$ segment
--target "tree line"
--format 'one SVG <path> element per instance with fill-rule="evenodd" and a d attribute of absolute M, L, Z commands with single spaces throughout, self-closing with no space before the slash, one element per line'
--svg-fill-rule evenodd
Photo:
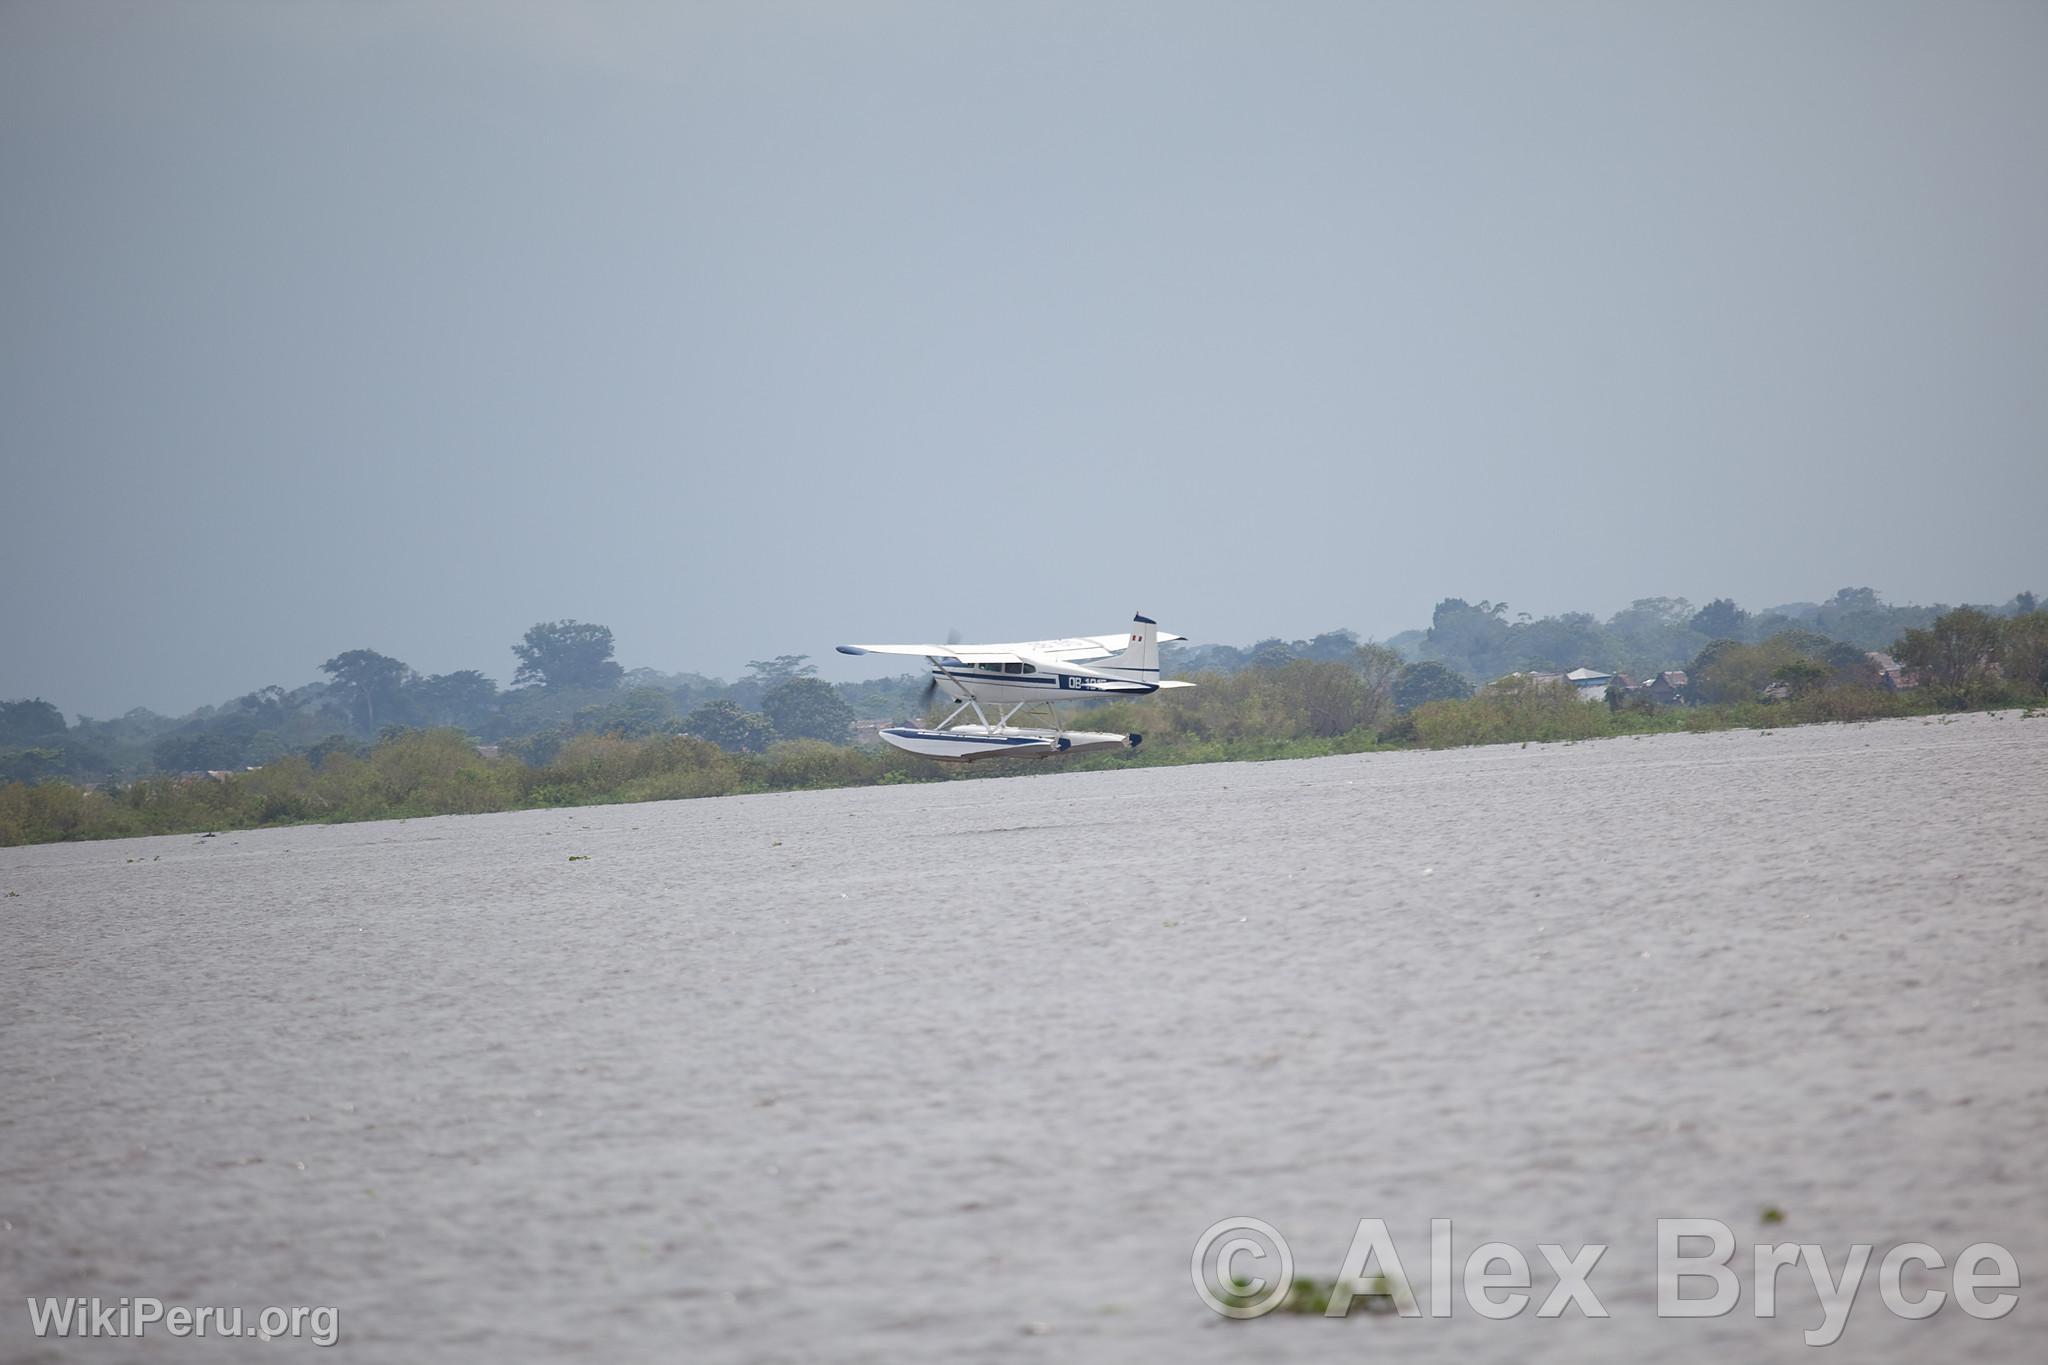
<path fill-rule="evenodd" d="M 1687 669 L 1687 704 L 1745 706 L 1773 694 L 1803 707 L 1869 713 L 1880 682 L 1867 651 L 1886 648 L 1929 689 L 1907 706 L 1981 705 L 2033 698 L 2044 684 L 2044 614 L 2028 592 L 1999 607 L 1888 606 L 1869 588 L 1846 588 L 1824 603 L 1795 604 L 1752 614 L 1725 598 L 1695 609 L 1681 599 L 1642 599 L 1602 623 L 1586 613 L 1532 619 L 1498 602 L 1444 598 L 1427 628 L 1377 643 L 1339 629 L 1306 640 L 1164 647 L 1164 667 L 1203 685 L 1128 705 L 1109 703 L 1087 726 L 1143 731 L 1154 754 L 1179 746 L 1437 742 L 1458 731 L 1446 706 L 1477 716 L 1522 685 L 1496 680 L 1587 665 L 1610 670 Z M 792 740 L 848 745 L 857 720 L 902 721 L 925 714 L 922 675 L 827 685 L 803 654 L 752 661 L 738 682 L 620 666 L 608 627 L 576 621 L 539 622 L 510 648 L 518 668 L 508 689 L 476 669 L 424 676 L 396 658 L 365 647 L 340 652 L 319 665 L 325 679 L 288 690 L 274 685 L 175 720 L 138 710 L 116 720 L 67 722 L 57 707 L 41 699 L 0 702 L 0 782 L 32 783 L 54 779 L 121 787 L 147 775 L 235 772 L 300 756 L 315 770 L 339 755 L 364 761 L 382 741 L 416 730 L 450 731 L 501 759 L 544 769 L 572 742 L 591 735 L 633 741 L 688 735 L 736 755 L 766 755 Z M 1563 712 L 1544 726 L 1584 729 L 1594 717 Z M 1619 700 L 1643 714 L 1655 708 L 1639 696 Z M 1528 721 L 1523 720 L 1488 719 L 1483 733 Z"/>
<path fill-rule="evenodd" d="M 1893 642 L 1923 681 L 1908 692 L 1887 691 L 1864 671 L 1831 672 L 1824 662 L 1837 644 L 1813 633 L 1781 632 L 1755 644 L 1721 641 L 1701 670 L 1726 697 L 1682 705 L 1590 704 L 1573 688 L 1521 671 L 1477 688 L 1436 660 L 1406 661 L 1390 646 L 1362 643 L 1339 657 L 1296 657 L 1196 675 L 1200 686 L 1137 701 L 1105 700 L 1087 719 L 1092 728 L 1143 730 L 1147 741 L 1137 752 L 1047 763 L 998 759 L 969 766 L 934 765 L 885 746 L 782 738 L 757 749 L 672 730 L 579 732 L 541 752 L 514 750 L 492 756 L 460 729 L 390 729 L 374 744 L 295 754 L 257 768 L 202 779 L 155 776 L 91 787 L 60 781 L 0 785 L 0 845 L 75 839 L 896 783 L 957 781 L 1082 768 L 1304 757 L 1388 748 L 1593 739 L 1612 736 L 1878 718 L 2013 701 L 2048 707 L 2048 611 L 2006 617 L 1962 607 Z"/>
<path fill-rule="evenodd" d="M 899 685 L 831 687 L 801 655 L 752 662 L 739 682 L 646 669 L 626 670 L 614 659 L 614 633 L 604 625 L 566 620 L 536 623 L 510 648 L 517 665 L 509 689 L 477 669 L 425 676 L 393 656 L 366 647 L 341 651 L 318 666 L 325 679 L 289 689 L 274 684 L 175 719 L 138 708 L 115 720 L 80 719 L 75 726 L 43 698 L 0 702 L 0 781 L 119 780 L 153 773 L 186 774 L 239 770 L 302 754 L 317 762 L 332 752 L 362 753 L 379 738 L 402 729 L 455 729 L 483 744 L 509 747 L 525 758 L 544 760 L 565 741 L 579 734 L 693 733 L 733 750 L 759 752 L 784 739 L 850 740 L 857 705 L 891 707 Z"/>
<path fill-rule="evenodd" d="M 1789 632 L 1801 632 L 1864 651 L 1887 650 L 1909 630 L 1927 628 L 1951 607 L 1890 604 L 1870 587 L 1845 587 L 1823 602 L 1794 602 L 1752 612 L 1727 597 L 1696 607 L 1684 597 L 1641 598 L 1603 620 L 1588 612 L 1570 612 L 1540 617 L 1512 610 L 1508 602 L 1447 597 L 1435 604 L 1429 627 L 1398 633 L 1385 641 L 1408 661 L 1437 661 L 1475 686 L 1518 672 L 1563 672 L 1582 665 L 1642 676 L 1669 669 L 1684 669 L 1710 645 L 1725 641 L 1754 645 Z M 1223 645 L 1166 647 L 1165 651 L 1186 674 L 1274 665 L 1296 659 L 1330 660 L 1344 657 L 1361 642 L 1352 631 L 1338 630 L 1295 642 L 1272 637 L 1242 648 Z M 2008 617 L 2032 613 L 2040 606 L 2034 594 L 2023 591 L 2000 606 L 1978 606 L 1987 616 Z"/>

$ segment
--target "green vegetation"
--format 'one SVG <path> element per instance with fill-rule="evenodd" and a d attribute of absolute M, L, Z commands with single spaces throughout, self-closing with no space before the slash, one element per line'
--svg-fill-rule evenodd
<path fill-rule="evenodd" d="M 513 679 L 515 687 L 532 681 L 552 689 L 575 688 L 601 688 L 615 685 L 624 671 L 612 659 L 614 644 L 611 630 L 603 626 L 566 620 L 537 624 L 527 631 L 522 642 L 511 648 L 521 664 Z"/>
<path fill-rule="evenodd" d="M 1423 661 L 1403 669 L 1395 682 L 1394 699 L 1400 710 L 1409 711 L 1432 701 L 1461 700 L 1473 695 L 1473 687 L 1464 677 L 1438 661 Z"/>
<path fill-rule="evenodd" d="M 1790 603 L 1753 615 L 1724 598 L 1696 610 L 1685 598 L 1641 598 L 1603 623 L 1588 613 L 1570 613 L 1538 619 L 1511 613 L 1507 603 L 1447 598 L 1436 605 L 1429 630 L 1396 637 L 1390 643 L 1409 649 L 1417 658 L 1441 661 L 1468 678 L 1484 681 L 1517 671 L 1564 671 L 1587 664 L 1640 675 L 1681 666 L 1717 639 L 1752 645 L 1789 631 L 1804 631 L 1863 650 L 1885 650 L 1907 629 L 1927 627 L 1948 608 L 1888 605 L 1869 587 L 1843 588 L 1825 603 Z M 2000 610 L 2009 616 L 2035 610 L 2031 595 L 2022 594 Z"/>
<path fill-rule="evenodd" d="M 138 709 L 110 722 L 83 717 L 69 725 L 59 708 L 42 699 L 0 702 L 0 782 L 34 782 L 55 778 L 105 785 L 161 774 L 193 776 L 264 766 L 296 753 L 317 763 L 326 753 L 346 749 L 362 756 L 388 732 L 451 727 L 533 764 L 546 764 L 563 744 L 579 734 L 614 734 L 634 738 L 692 732 L 733 750 L 760 753 L 779 740 L 806 738 L 849 743 L 855 721 L 897 719 L 914 711 L 923 679 L 900 678 L 834 687 L 815 678 L 803 655 L 754 662 L 738 682 L 640 668 L 627 673 L 612 659 L 613 633 L 602 625 L 560 620 L 536 624 L 510 649 L 519 666 L 509 690 L 476 669 L 421 676 L 400 659 L 366 648 L 343 651 L 319 666 L 326 679 L 291 690 L 273 685 L 175 719 Z"/>
<path fill-rule="evenodd" d="M 1289 1285 L 1285 1295 L 1272 1311 L 1280 1313 L 1310 1316 L 1329 1316 L 1334 1303 L 1337 1317 L 1359 1312 L 1369 1315 L 1398 1313 L 1404 1300 L 1412 1299 L 1408 1287 L 1386 1276 L 1369 1276 L 1347 1282 L 1339 1279 L 1296 1276 Z M 1252 1307 L 1264 1298 L 1264 1293 L 1253 1294 L 1251 1282 L 1233 1281 L 1217 1296 L 1227 1306 L 1243 1309 Z"/>
<path fill-rule="evenodd" d="M 739 792 L 870 784 L 912 762 L 905 755 L 804 740 L 779 744 L 764 755 L 736 755 L 694 736 L 669 734 L 633 739 L 612 735 L 579 735 L 562 744 L 546 763 L 530 764 L 511 756 L 487 757 L 460 731 L 442 729 L 393 734 L 361 754 L 347 748 L 330 751 L 316 763 L 301 755 L 217 778 L 152 777 L 94 790 L 60 782 L 0 786 L 0 844 L 391 818 L 721 795 Z"/>
<path fill-rule="evenodd" d="M 772 686 L 762 696 L 762 710 L 774 733 L 786 739 L 815 739 L 831 743 L 846 743 L 850 741 L 856 717 L 851 707 L 827 684 L 813 677 L 791 677 Z"/>
<path fill-rule="evenodd" d="M 566 621 L 536 625 L 513 651 L 538 680 L 506 691 L 473 670 L 425 678 L 374 650 L 348 650 L 323 664 L 332 681 L 289 691 L 273 686 L 176 722 L 143 714 L 71 726 L 43 699 L 0 702 L 0 845 L 312 822 L 331 822 L 818 788 L 964 780 L 1063 770 L 1323 756 L 1386 748 L 1570 741 L 1665 732 L 1776 726 L 2048 703 L 2048 615 L 2025 593 L 2000 612 L 1956 607 L 1902 628 L 1889 660 L 1817 630 L 1793 625 L 1758 638 L 1708 640 L 1691 655 L 1657 660 L 1688 675 L 1660 692 L 1617 683 L 1591 702 L 1554 675 L 1518 671 L 1480 687 L 1442 658 L 1415 659 L 1339 630 L 1304 642 L 1264 641 L 1247 651 L 1179 650 L 1167 668 L 1201 684 L 1136 701 L 1105 701 L 1074 717 L 1077 728 L 1144 733 L 1141 750 L 1049 763 L 1010 759 L 941 767 L 878 744 L 850 744 L 857 719 L 906 719 L 919 710 L 922 677 L 832 687 L 799 655 L 754 662 L 736 684 L 642 669 L 618 673 L 607 628 Z M 1437 616 L 1467 632 L 1507 629 L 1504 604 L 1440 604 Z M 1726 601 L 1683 618 L 1749 630 L 1756 620 Z M 1845 589 L 1837 621 L 1923 610 L 1873 607 Z M 1632 620 L 1678 622 L 1678 610 L 1637 605 Z M 1567 665 L 1601 660 L 1560 654 Z"/>

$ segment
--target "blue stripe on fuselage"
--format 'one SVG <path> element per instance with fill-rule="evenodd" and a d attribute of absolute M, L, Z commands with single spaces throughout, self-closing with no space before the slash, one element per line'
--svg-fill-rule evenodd
<path fill-rule="evenodd" d="M 1027 675 L 987 673 L 978 671 L 962 672 L 936 668 L 934 672 L 948 678 L 983 686 L 1019 684 L 1030 686 L 1052 686 L 1056 690 L 1098 693 L 1104 695 L 1142 695 L 1158 690 L 1157 685 L 1137 680 L 1072 674 L 1049 674 Z M 1101 684 L 1121 684 L 1117 686 L 1105 686 Z"/>
<path fill-rule="evenodd" d="M 938 669 L 944 676 L 977 682 L 1000 682 L 1028 684 L 1058 684 L 1058 675 L 1042 674 L 1037 675 L 1007 674 L 977 671 L 958 671 Z"/>

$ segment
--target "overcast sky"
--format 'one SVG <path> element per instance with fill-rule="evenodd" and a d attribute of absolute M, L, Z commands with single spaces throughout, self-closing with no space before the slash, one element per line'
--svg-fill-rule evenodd
<path fill-rule="evenodd" d="M 1201 641 L 1424 625 L 1439 596 L 1506 599 L 1516 611 L 1615 610 L 1639 595 L 1733 596 L 1752 608 L 1865 583 L 1900 601 L 2001 601 L 2048 576 L 2048 7 L 2038 3 L 969 3 L 898 4 L 14 3 L 0 4 L 0 698 L 41 694 L 71 712 L 178 711 L 267 684 L 311 681 L 329 655 L 370 646 L 432 673 L 473 666 L 509 678 L 512 642 L 535 620 L 570 616 L 613 626 L 622 663 L 735 675 L 750 657 L 830 653 L 836 641 L 1024 637 L 1113 630 L 1137 608 Z"/>

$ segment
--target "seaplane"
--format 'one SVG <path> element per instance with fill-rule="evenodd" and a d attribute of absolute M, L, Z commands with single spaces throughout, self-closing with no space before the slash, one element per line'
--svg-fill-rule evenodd
<path fill-rule="evenodd" d="M 1159 631 L 1154 620 L 1138 613 L 1128 633 L 997 644 L 837 645 L 837 651 L 849 655 L 897 655 L 926 658 L 932 670 L 924 705 L 940 692 L 957 704 L 935 727 L 893 726 L 880 731 L 882 740 L 907 752 L 938 761 L 967 762 L 990 757 L 1055 757 L 1109 749 L 1137 749 L 1143 735 L 1071 730 L 1062 723 L 1059 706 L 1118 697 L 1134 697 L 1195 684 L 1160 677 L 1159 644 L 1186 638 Z M 1042 726 L 1017 724 L 1026 715 L 1049 722 Z"/>

